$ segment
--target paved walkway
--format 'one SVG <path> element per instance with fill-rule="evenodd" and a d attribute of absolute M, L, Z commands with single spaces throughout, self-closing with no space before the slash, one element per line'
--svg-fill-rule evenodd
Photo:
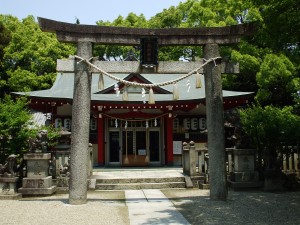
<path fill-rule="evenodd" d="M 142 190 L 126 190 L 125 192 L 126 204 L 128 208 L 129 214 L 130 224 L 133 225 L 156 224 L 183 225 L 189 225 L 188 221 L 178 212 L 172 203 L 160 190 L 154 189 L 146 189 Z"/>
<path fill-rule="evenodd" d="M 133 225 L 156 224 L 185 225 L 189 224 L 185 218 L 178 212 L 173 204 L 160 190 L 156 189 L 144 189 L 142 190 L 126 190 L 125 193 L 126 205 L 128 209 L 130 224 Z M 104 179 L 133 178 L 157 178 L 180 177 L 184 177 L 182 170 L 182 168 L 174 168 L 126 168 L 118 169 L 120 168 L 101 169 L 95 170 L 94 168 L 92 179 L 100 178 Z"/>

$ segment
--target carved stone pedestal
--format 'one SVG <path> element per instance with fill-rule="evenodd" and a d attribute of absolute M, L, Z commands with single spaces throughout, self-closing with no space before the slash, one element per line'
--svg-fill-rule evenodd
<path fill-rule="evenodd" d="M 255 154 L 255 150 L 253 149 L 232 149 L 234 160 L 234 170 L 230 180 L 229 181 L 229 185 L 235 189 L 244 188 L 248 188 L 261 187 L 263 182 L 259 181 L 259 176 L 257 171 L 255 171 L 254 165 Z"/>
<path fill-rule="evenodd" d="M 22 183 L 22 187 L 17 190 L 24 195 L 49 195 L 53 194 L 56 190 L 56 186 L 52 185 L 52 177 L 48 175 L 49 165 L 49 161 L 51 158 L 51 154 L 49 153 L 29 153 L 24 155 L 24 160 L 27 160 L 27 177 L 23 179 Z"/>
<path fill-rule="evenodd" d="M 23 194 L 17 193 L 16 184 L 18 180 L 18 177 L 0 177 L 0 199 L 5 200 L 7 200 L 11 199 L 12 200 L 19 199 L 23 196 L 21 195 Z"/>

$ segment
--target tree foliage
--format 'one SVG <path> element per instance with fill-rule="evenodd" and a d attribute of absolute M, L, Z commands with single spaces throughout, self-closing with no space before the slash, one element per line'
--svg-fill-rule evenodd
<path fill-rule="evenodd" d="M 280 107 L 293 104 L 293 97 L 292 93 L 296 92 L 295 82 L 300 79 L 296 75 L 296 69 L 292 62 L 284 55 L 267 54 L 261 64 L 259 72 L 257 74 L 257 81 L 259 89 L 256 98 L 261 104 L 266 105 L 272 105 Z"/>
<path fill-rule="evenodd" d="M 75 48 L 72 46 L 58 42 L 54 34 L 47 33 L 41 31 L 33 16 L 29 16 L 21 22 L 15 18 L 10 16 L 0 16 L 0 20 L 9 31 L 11 36 L 11 40 L 5 49 L 5 53 L 3 59 L 3 65 L 6 71 L 7 77 L 4 78 L 5 84 L 12 91 L 26 91 L 50 88 L 56 75 L 56 59 L 63 58 L 75 53 Z M 2 95 L 4 90 L 2 89 Z"/>
<path fill-rule="evenodd" d="M 279 154 L 283 152 L 284 146 L 295 146 L 299 145 L 300 135 L 300 117 L 292 113 L 292 107 L 285 107 L 282 109 L 276 107 L 270 106 L 263 107 L 259 105 L 254 105 L 246 109 L 240 110 L 241 121 L 244 131 L 251 137 L 259 152 L 263 156 L 264 160 L 267 164 L 272 162 L 268 161 L 272 159 L 274 160 Z"/>
<path fill-rule="evenodd" d="M 7 29 L 4 25 L 3 22 L 0 21 L 0 89 L 2 89 L 6 86 L 6 82 L 5 81 L 7 78 L 7 74 L 4 68 L 3 62 L 3 58 L 5 53 L 5 48 L 9 43 L 11 38 L 10 34 Z M 1 98 L 1 93 L 0 96 Z"/>
<path fill-rule="evenodd" d="M 28 127 L 31 116 L 29 112 L 26 107 L 27 103 L 26 98 L 19 98 L 14 100 L 7 94 L 0 102 L 0 131 L 1 151 L 3 151 L 0 157 L 4 157 L 11 153 L 17 154 L 23 151 L 25 145 L 26 147 L 26 142 L 27 138 L 30 133 Z"/>
<path fill-rule="evenodd" d="M 260 12 L 264 22 L 264 28 L 265 40 L 270 47 L 279 51 L 285 50 L 286 54 L 288 52 L 297 54 L 299 57 L 300 28 L 300 19 L 299 15 L 300 9 L 300 2 L 297 0 L 283 0 L 279 1 L 275 0 L 267 0 L 263 1 L 261 0 L 250 0 L 254 5 L 260 9 Z"/>

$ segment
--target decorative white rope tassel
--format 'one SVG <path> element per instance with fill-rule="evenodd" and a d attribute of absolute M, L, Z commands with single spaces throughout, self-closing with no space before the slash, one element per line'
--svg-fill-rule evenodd
<path fill-rule="evenodd" d="M 198 72 L 197 70 L 196 77 L 196 88 L 201 88 L 202 87 L 201 76 Z"/>
<path fill-rule="evenodd" d="M 127 86 L 124 86 L 123 91 L 122 97 L 123 101 L 128 101 L 128 95 Z"/>
<path fill-rule="evenodd" d="M 148 104 L 155 104 L 154 93 L 152 88 L 150 88 L 149 93 L 149 99 Z"/>
<path fill-rule="evenodd" d="M 98 88 L 99 90 L 103 90 L 104 88 L 104 82 L 103 73 L 100 73 L 99 76 L 98 84 Z"/>
<path fill-rule="evenodd" d="M 179 89 L 178 91 L 177 83 L 174 83 L 173 88 L 173 100 L 178 100 L 179 98 Z"/>

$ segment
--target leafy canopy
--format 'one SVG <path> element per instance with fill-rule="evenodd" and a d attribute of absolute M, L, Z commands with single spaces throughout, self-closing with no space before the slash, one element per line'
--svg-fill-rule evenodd
<path fill-rule="evenodd" d="M 4 79 L 5 85 L 9 87 L 11 91 L 27 91 L 50 88 L 56 75 L 56 59 L 63 58 L 75 53 L 75 46 L 64 44 L 57 41 L 55 34 L 47 33 L 41 31 L 33 16 L 29 16 L 21 22 L 15 18 L 10 16 L 0 16 L 0 20 L 9 31 L 11 36 L 11 40 L 5 50 L 3 58 L 3 65 L 6 71 L 7 75 L 6 79 Z"/>

